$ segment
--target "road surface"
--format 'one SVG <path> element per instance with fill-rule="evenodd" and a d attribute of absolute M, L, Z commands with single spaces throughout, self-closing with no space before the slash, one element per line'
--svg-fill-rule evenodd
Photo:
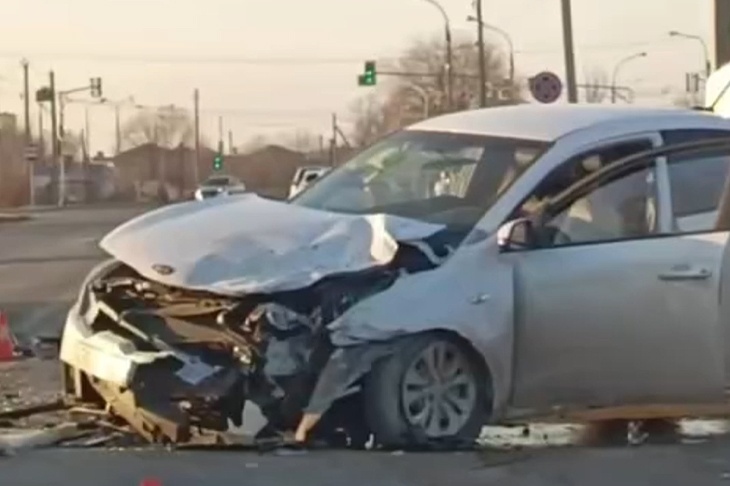
<path fill-rule="evenodd" d="M 49 484 L 135 486 L 145 477 L 159 478 L 164 486 L 212 484 L 219 486 L 239 484 L 293 486 L 321 485 L 380 486 L 440 485 L 445 483 L 454 486 L 486 486 L 492 484 L 537 485 L 575 485 L 656 484 L 666 486 L 693 484 L 730 484 L 730 439 L 703 440 L 698 443 L 617 448 L 545 448 L 528 452 L 516 449 L 506 452 L 422 454 L 394 454 L 366 452 L 321 451 L 286 457 L 240 452 L 170 452 L 156 449 L 134 450 L 58 449 L 21 451 L 14 457 L 0 458 L 0 483 L 16 486 L 45 486 Z M 66 310 L 88 270 L 104 257 L 96 245 L 99 238 L 111 228 L 138 213 L 141 209 L 78 209 L 38 213 L 30 222 L 0 224 L 0 309 L 8 314 L 13 331 L 26 338 L 41 334 L 59 334 Z M 55 379 L 55 362 L 36 362 L 31 360 L 8 364 L 17 368 L 24 382 L 22 394 L 39 397 Z M 8 375 L 2 375 L 2 385 L 8 383 Z"/>
<path fill-rule="evenodd" d="M 199 452 L 70 450 L 56 449 L 31 452 L 0 460 L 0 476 L 2 483 L 14 486 L 46 486 L 52 484 L 75 486 L 139 486 L 145 478 L 156 478 L 161 486 L 237 485 L 260 486 L 439 486 L 487 486 L 491 485 L 530 486 L 588 486 L 644 485 L 671 486 L 728 484 L 730 480 L 730 445 L 726 440 L 693 445 L 606 449 L 566 448 L 527 451 L 393 455 L 388 453 L 331 451 L 284 457 L 238 452 Z"/>
<path fill-rule="evenodd" d="M 100 208 L 37 212 L 30 221 L 0 224 L 0 311 L 7 313 L 12 330 L 21 338 L 32 337 L 39 334 L 56 334 L 60 332 L 63 322 L 63 314 L 77 293 L 79 284 L 91 267 L 103 258 L 102 252 L 98 249 L 97 242 L 107 232 L 120 223 L 141 212 L 140 208 Z"/>

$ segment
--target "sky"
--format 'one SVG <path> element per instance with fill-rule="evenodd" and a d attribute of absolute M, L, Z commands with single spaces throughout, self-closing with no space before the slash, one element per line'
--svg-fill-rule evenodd
<path fill-rule="evenodd" d="M 269 134 L 302 129 L 326 135 L 334 111 L 347 131 L 352 102 L 374 88 L 357 87 L 356 79 L 364 60 L 394 58 L 416 40 L 443 35 L 443 21 L 438 10 L 425 0 L 22 0 L 3 12 L 0 33 L 0 111 L 22 112 L 22 57 L 30 62 L 31 91 L 47 83 L 49 70 L 54 69 L 58 90 L 87 85 L 90 77 L 102 76 L 105 97 L 116 101 L 133 96 L 136 104 L 192 107 L 194 88 L 201 91 L 201 129 L 208 139 L 218 139 L 218 117 L 223 116 L 224 133 L 231 129 L 237 146 L 258 134 Z M 712 0 L 573 0 L 573 18 L 578 80 L 597 67 L 611 73 L 619 60 L 642 51 L 648 55 L 623 65 L 617 83 L 634 87 L 639 104 L 664 104 L 672 97 L 660 94 L 670 87 L 680 94 L 684 87 L 684 72 L 702 70 L 704 61 L 702 46 L 698 41 L 668 37 L 670 29 L 704 37 L 712 55 Z M 517 75 L 528 77 L 548 69 L 564 78 L 560 0 L 483 0 L 484 20 L 508 32 L 514 43 Z M 94 105 L 89 109 L 91 150 L 109 152 L 113 145 L 114 124 L 113 109 Z M 476 25 L 465 18 L 473 13 L 472 0 L 439 0 L 448 14 L 455 37 L 476 38 Z M 84 104 L 69 104 L 66 115 L 67 127 L 78 131 L 84 127 Z M 485 40 L 507 48 L 501 37 L 487 33 Z M 134 113 L 132 106 L 121 109 L 123 121 Z"/>

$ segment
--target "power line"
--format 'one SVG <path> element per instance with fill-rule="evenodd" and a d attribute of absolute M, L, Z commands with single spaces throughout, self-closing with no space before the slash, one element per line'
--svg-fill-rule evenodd
<path fill-rule="evenodd" d="M 36 52 L 31 55 L 17 51 L 0 51 L 0 58 L 46 58 L 58 61 L 90 61 L 120 63 L 183 64 L 230 64 L 303 66 L 308 65 L 338 65 L 360 63 L 365 59 L 377 59 L 381 62 L 395 61 L 397 59 L 371 55 L 349 56 L 319 57 L 233 56 L 215 56 L 211 57 L 154 55 L 117 54 L 86 52 Z M 667 43 L 672 39 L 660 39 L 619 43 L 607 43 L 580 45 L 576 46 L 576 50 L 614 50 L 655 46 L 661 43 Z M 561 52 L 562 46 L 533 48 L 516 49 L 515 52 L 521 54 L 541 54 Z"/>
<path fill-rule="evenodd" d="M 120 54 L 106 54 L 86 52 L 66 53 L 38 52 L 27 58 L 49 58 L 54 60 L 79 61 L 116 62 L 141 63 L 181 64 L 250 64 L 273 65 L 306 65 L 329 64 L 343 64 L 360 63 L 363 59 L 373 56 L 355 57 L 271 57 L 263 56 L 241 57 L 228 57 L 218 56 L 214 57 L 172 56 L 165 55 L 147 56 Z M 22 57 L 22 53 L 15 51 L 0 51 L 0 58 Z"/>

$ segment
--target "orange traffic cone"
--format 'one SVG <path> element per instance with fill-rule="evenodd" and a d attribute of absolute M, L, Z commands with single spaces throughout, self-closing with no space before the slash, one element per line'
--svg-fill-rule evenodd
<path fill-rule="evenodd" d="M 15 355 L 15 342 L 9 327 L 8 321 L 6 315 L 0 310 L 0 361 L 9 361 L 14 359 Z"/>

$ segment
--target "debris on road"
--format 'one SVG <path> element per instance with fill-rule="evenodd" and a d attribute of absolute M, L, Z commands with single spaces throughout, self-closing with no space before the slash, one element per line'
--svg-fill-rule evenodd
<path fill-rule="evenodd" d="M 49 402 L 19 407 L 7 410 L 0 410 L 0 420 L 10 420 L 22 418 L 39 413 L 55 411 L 67 408 L 66 402 L 62 399 L 58 399 L 53 401 Z"/>
<path fill-rule="evenodd" d="M 73 422 L 58 425 L 51 428 L 39 430 L 23 430 L 13 429 L 6 431 L 0 431 L 0 455 L 12 455 L 22 450 L 50 446 L 64 441 L 78 438 L 85 435 L 89 435 L 91 432 L 80 424 Z"/>

